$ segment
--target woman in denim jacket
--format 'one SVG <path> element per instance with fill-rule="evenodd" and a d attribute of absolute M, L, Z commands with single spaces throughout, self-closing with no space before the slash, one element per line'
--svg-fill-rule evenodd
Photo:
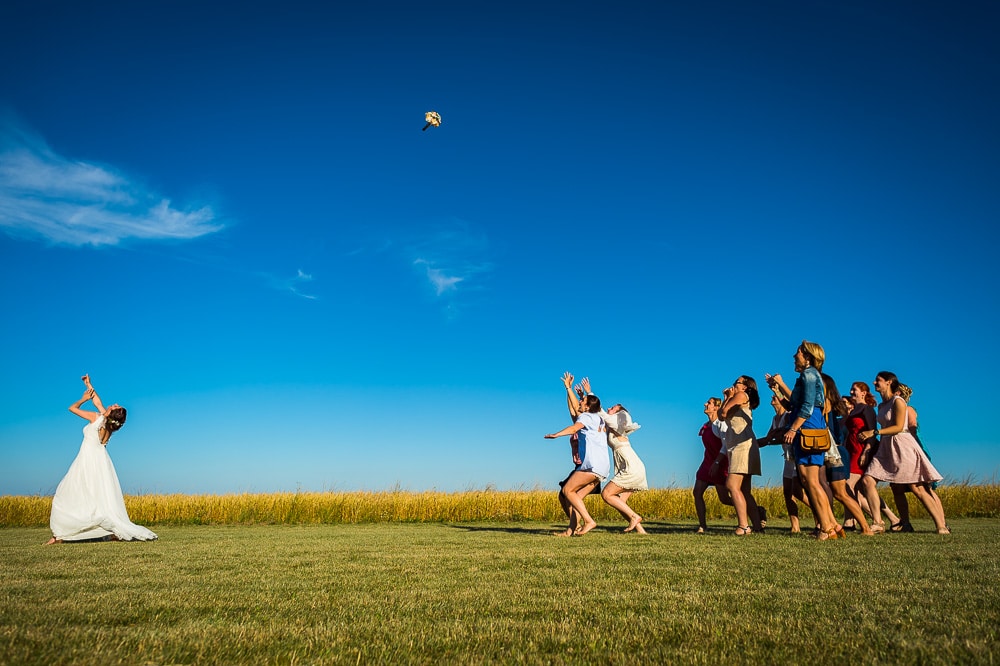
<path fill-rule="evenodd" d="M 790 397 L 792 421 L 784 437 L 785 443 L 793 445 L 793 454 L 802 484 L 809 498 L 811 506 L 820 524 L 819 540 L 835 539 L 843 535 L 843 529 L 836 521 L 828 497 L 821 484 L 819 475 L 824 469 L 824 453 L 812 453 L 803 451 L 800 445 L 801 439 L 799 432 L 802 428 L 827 430 L 827 424 L 823 414 L 825 394 L 821 371 L 825 358 L 823 347 L 815 343 L 803 341 L 794 354 L 795 370 L 800 373 L 791 392 L 778 374 L 768 378 L 769 385 L 777 386 L 783 394 Z"/>

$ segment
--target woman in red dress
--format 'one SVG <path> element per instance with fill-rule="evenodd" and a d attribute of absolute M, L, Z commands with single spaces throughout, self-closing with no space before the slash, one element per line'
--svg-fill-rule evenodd
<path fill-rule="evenodd" d="M 703 461 L 696 474 L 696 482 L 693 492 L 699 526 L 696 531 L 702 535 L 707 529 L 704 493 L 710 486 L 714 486 L 720 502 L 731 507 L 733 503 L 726 485 L 728 460 L 724 458 L 722 463 L 717 463 L 722 446 L 721 434 L 715 430 L 719 427 L 718 410 L 722 403 L 720 398 L 710 397 L 703 407 L 708 420 L 699 431 L 705 451 Z"/>

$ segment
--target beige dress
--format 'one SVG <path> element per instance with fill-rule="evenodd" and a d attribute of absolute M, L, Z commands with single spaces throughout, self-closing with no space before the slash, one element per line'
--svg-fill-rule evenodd
<path fill-rule="evenodd" d="M 760 451 L 752 429 L 752 417 L 745 409 L 744 405 L 734 411 L 726 418 L 727 429 L 723 434 L 723 442 L 729 461 L 729 474 L 761 475 Z"/>
<path fill-rule="evenodd" d="M 623 489 L 633 491 L 647 490 L 648 486 L 645 466 L 631 446 L 628 435 L 641 427 L 632 421 L 627 411 L 620 411 L 613 415 L 608 415 L 605 411 L 601 414 L 608 428 L 608 443 L 612 450 L 616 473 L 611 481 Z"/>

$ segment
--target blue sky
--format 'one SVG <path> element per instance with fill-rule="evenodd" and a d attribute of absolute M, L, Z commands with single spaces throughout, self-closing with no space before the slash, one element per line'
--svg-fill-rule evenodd
<path fill-rule="evenodd" d="M 644 428 L 632 438 L 655 486 L 690 485 L 701 456 L 701 404 L 741 374 L 792 373 L 791 355 L 804 337 L 826 346 L 828 371 L 843 387 L 890 369 L 913 387 L 923 436 L 937 467 L 951 479 L 995 479 L 1000 462 L 987 381 L 998 373 L 996 224 L 1000 218 L 1000 51 L 995 38 L 1000 11 L 995 3 L 825 2 L 574 3 L 366 3 L 13 2 L 0 7 L 0 334 L 6 380 L 0 384 L 0 494 L 51 494 L 76 454 L 83 422 L 64 410 L 81 393 L 80 375 L 89 371 L 103 398 L 129 407 L 129 422 L 110 445 L 125 491 L 201 493 L 371 489 L 554 488 L 570 467 L 567 441 L 541 438 L 569 424 L 559 377 L 566 370 L 590 377 L 604 402 L 624 402 Z M 765 481 L 781 482 L 778 452 L 764 450 Z M 442 114 L 443 126 L 420 132 L 429 109 Z M 771 417 L 766 406 L 756 414 L 759 435 Z"/>

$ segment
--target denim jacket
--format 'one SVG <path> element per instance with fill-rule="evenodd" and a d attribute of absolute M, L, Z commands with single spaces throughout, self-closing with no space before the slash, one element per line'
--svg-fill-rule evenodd
<path fill-rule="evenodd" d="M 823 407 L 825 398 L 823 381 L 819 371 L 810 366 L 803 371 L 795 382 L 791 398 L 792 407 L 791 408 L 792 418 L 802 418 L 808 420 L 812 414 L 814 407 Z"/>

